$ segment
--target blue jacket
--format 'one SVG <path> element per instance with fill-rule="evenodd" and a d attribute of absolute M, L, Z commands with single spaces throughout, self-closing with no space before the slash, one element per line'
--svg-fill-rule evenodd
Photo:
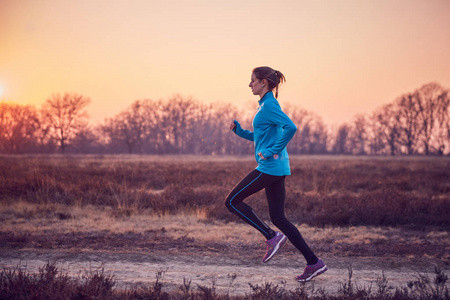
<path fill-rule="evenodd" d="M 243 138 L 254 142 L 255 148 L 255 157 L 258 164 L 256 169 L 263 173 L 276 176 L 282 176 L 291 174 L 288 154 L 286 148 L 288 143 L 294 135 L 297 129 L 296 125 L 292 121 L 282 110 L 276 98 L 274 97 L 272 92 L 267 92 L 259 101 L 259 106 L 256 114 L 253 120 L 253 132 L 242 129 L 238 121 L 234 120 L 236 127 L 234 131 L 237 135 Z M 264 160 L 257 153 L 262 153 Z"/>

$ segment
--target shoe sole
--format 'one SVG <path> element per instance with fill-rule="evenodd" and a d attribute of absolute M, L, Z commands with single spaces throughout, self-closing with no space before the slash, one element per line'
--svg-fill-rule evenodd
<path fill-rule="evenodd" d="M 307 282 L 314 278 L 315 277 L 322 274 L 329 269 L 327 267 L 326 265 L 321 268 L 317 270 L 311 275 L 308 278 L 304 279 L 300 279 L 296 278 L 297 281 L 300 282 Z"/>
<path fill-rule="evenodd" d="M 288 237 L 284 236 L 283 237 L 280 241 L 276 246 L 274 250 L 271 255 L 267 258 L 263 260 L 263 263 L 265 263 L 269 261 L 280 249 L 286 242 Z"/>

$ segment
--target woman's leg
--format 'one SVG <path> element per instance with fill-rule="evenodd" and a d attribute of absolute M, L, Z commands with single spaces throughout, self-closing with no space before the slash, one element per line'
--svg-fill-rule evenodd
<path fill-rule="evenodd" d="M 267 241 L 275 236 L 275 232 L 264 222 L 258 217 L 250 206 L 243 202 L 244 199 L 270 185 L 273 181 L 280 177 L 271 176 L 260 172 L 256 170 L 251 172 L 243 179 L 236 186 L 230 193 L 226 199 L 225 204 L 229 211 L 235 214 L 248 224 L 252 226 L 264 235 Z"/>
<path fill-rule="evenodd" d="M 309 247 L 305 241 L 297 228 L 285 217 L 284 205 L 285 201 L 285 177 L 283 177 L 273 183 L 265 189 L 268 203 L 269 207 L 270 216 L 273 224 L 283 232 L 288 238 L 293 245 L 302 253 L 306 260 L 308 264 L 313 264 L 317 263 L 318 259 L 313 252 Z"/>

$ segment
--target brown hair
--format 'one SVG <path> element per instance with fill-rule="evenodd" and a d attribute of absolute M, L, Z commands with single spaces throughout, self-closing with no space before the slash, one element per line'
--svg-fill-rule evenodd
<path fill-rule="evenodd" d="M 269 90 L 273 91 L 275 88 L 275 96 L 277 99 L 278 95 L 278 88 L 280 84 L 286 82 L 286 80 L 283 74 L 279 71 L 278 71 L 266 66 L 262 66 L 264 67 L 258 67 L 254 69 L 252 71 L 256 78 L 260 80 L 266 79 L 268 83 Z"/>

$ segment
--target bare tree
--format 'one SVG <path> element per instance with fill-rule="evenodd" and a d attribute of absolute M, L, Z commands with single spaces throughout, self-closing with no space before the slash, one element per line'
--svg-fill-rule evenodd
<path fill-rule="evenodd" d="M 142 149 L 144 153 L 159 154 L 164 153 L 162 147 L 164 143 L 165 138 L 165 134 L 161 124 L 162 113 L 161 112 L 161 101 L 156 101 L 147 99 L 141 102 L 142 109 L 141 114 L 141 119 L 143 130 L 143 149 Z"/>
<path fill-rule="evenodd" d="M 36 144 L 36 137 L 39 126 L 39 121 L 38 114 L 35 108 L 31 106 L 25 106 L 14 104 L 0 103 L 0 148 L 7 153 L 22 153 L 26 151 L 34 151 L 30 148 Z"/>
<path fill-rule="evenodd" d="M 192 138 L 191 134 L 194 127 L 194 112 L 196 109 L 196 105 L 192 98 L 185 99 L 180 95 L 174 95 L 167 102 L 162 105 L 162 114 L 161 125 L 165 131 L 167 151 L 170 152 L 183 153 L 187 151 L 187 142 Z"/>
<path fill-rule="evenodd" d="M 121 124 L 125 122 L 122 112 L 113 117 L 105 119 L 103 123 L 99 126 L 99 130 L 102 134 L 103 138 L 103 143 L 109 152 L 116 153 L 121 153 L 124 146 L 127 149 L 123 151 L 125 151 L 132 154 L 133 148 L 130 144 L 129 139 L 127 135 L 128 131 L 124 132 L 120 130 L 125 127 Z"/>
<path fill-rule="evenodd" d="M 329 136 L 327 126 L 323 123 L 322 118 L 313 113 L 309 112 L 309 119 L 303 128 L 302 133 L 308 132 L 309 136 L 310 137 L 306 138 L 306 133 L 303 137 L 304 141 L 307 141 L 306 154 L 323 154 L 327 153 L 327 148 Z"/>
<path fill-rule="evenodd" d="M 135 101 L 128 110 L 120 115 L 119 130 L 125 138 L 126 143 L 129 148 L 129 153 L 133 153 L 132 149 L 136 149 L 138 153 L 142 153 L 143 142 L 145 133 L 146 132 L 144 114 L 145 108 L 140 101 Z"/>
<path fill-rule="evenodd" d="M 374 120 L 374 116 L 373 115 L 369 118 L 368 122 L 367 133 L 368 154 L 374 155 L 385 154 L 386 154 L 386 151 L 387 145 L 384 140 L 381 128 L 378 123 Z"/>
<path fill-rule="evenodd" d="M 125 145 L 129 154 L 137 152 L 141 153 L 142 149 L 145 131 L 144 116 L 144 110 L 145 108 L 140 101 L 135 101 L 127 110 L 120 113 L 114 117 L 106 120 L 102 128 L 103 133 L 108 137 L 108 142 L 110 145 L 123 144 Z"/>
<path fill-rule="evenodd" d="M 294 106 L 287 105 L 285 109 L 286 113 L 296 125 L 298 129 L 296 133 L 293 137 L 289 144 L 289 152 L 293 154 L 305 154 L 309 152 L 309 146 L 311 142 L 312 137 L 313 117 L 311 113 L 304 109 Z"/>
<path fill-rule="evenodd" d="M 39 112 L 39 126 L 37 132 L 37 141 L 40 154 L 41 153 L 53 153 L 57 147 L 58 147 L 57 142 L 52 136 L 52 125 L 48 122 L 45 121 L 45 112 L 41 109 Z"/>
<path fill-rule="evenodd" d="M 345 124 L 340 125 L 336 133 L 336 136 L 334 144 L 332 150 L 335 154 L 349 154 L 350 152 L 349 145 L 348 147 L 349 139 L 350 127 L 348 124 L 344 123 Z"/>
<path fill-rule="evenodd" d="M 419 116 L 419 120 L 418 121 L 421 126 L 421 133 L 420 138 L 424 148 L 425 155 L 430 155 L 430 148 L 439 149 L 443 144 L 436 141 L 439 145 L 432 145 L 433 141 L 440 137 L 435 137 L 432 135 L 440 135 L 441 128 L 445 126 L 444 124 L 446 115 L 448 115 L 448 96 L 447 91 L 442 88 L 438 83 L 430 83 L 423 86 L 414 93 L 417 100 Z"/>
<path fill-rule="evenodd" d="M 231 121 L 238 120 L 243 128 L 251 130 L 251 120 L 249 116 L 241 111 L 238 110 L 237 107 L 230 104 L 215 104 L 211 113 L 210 125 L 208 126 L 211 130 L 205 137 L 208 144 L 212 146 L 212 154 L 251 154 L 252 152 L 253 144 L 246 140 L 240 138 L 236 138 L 235 134 L 229 130 L 229 125 Z"/>
<path fill-rule="evenodd" d="M 403 146 L 406 150 L 407 154 L 412 155 L 416 150 L 417 146 L 421 132 L 423 127 L 419 123 L 419 113 L 420 109 L 418 104 L 417 95 L 413 93 L 409 93 L 402 96 L 396 100 L 396 115 L 398 122 L 398 127 L 400 132 L 399 139 L 399 144 Z"/>
<path fill-rule="evenodd" d="M 221 142 L 221 132 L 218 127 L 218 124 L 214 125 L 214 121 L 218 121 L 217 119 L 213 120 L 213 109 L 212 105 L 204 105 L 200 103 L 196 103 L 196 108 L 193 112 L 192 120 L 194 124 L 191 129 L 190 138 L 187 142 L 187 152 L 194 154 L 216 154 L 220 152 Z"/>
<path fill-rule="evenodd" d="M 387 146 L 387 150 L 390 155 L 395 155 L 398 150 L 398 148 L 400 133 L 397 111 L 394 104 L 387 104 L 382 107 L 374 112 L 371 118 L 371 126 L 372 130 L 371 141 L 371 146 L 372 151 L 376 154 L 382 154 Z"/>
<path fill-rule="evenodd" d="M 367 138 L 368 123 L 367 118 L 363 115 L 354 116 L 353 125 L 350 130 L 349 137 L 350 151 L 354 154 L 362 155 L 367 154 L 366 147 L 368 136 Z"/>
<path fill-rule="evenodd" d="M 75 152 L 84 154 L 89 153 L 96 153 L 101 151 L 101 144 L 98 142 L 101 140 L 96 129 L 89 126 L 85 127 L 85 128 L 78 130 L 74 136 L 71 141 L 71 146 L 70 150 Z"/>
<path fill-rule="evenodd" d="M 61 152 L 65 153 L 67 147 L 70 143 L 70 139 L 80 130 L 87 126 L 88 116 L 87 112 L 85 109 L 91 101 L 90 99 L 75 93 L 65 93 L 64 95 L 56 94 L 47 99 L 42 108 L 42 113 L 45 123 L 48 124 L 51 130 L 51 136 L 56 140 L 59 145 Z"/>
<path fill-rule="evenodd" d="M 288 146 L 290 154 L 314 154 L 318 153 L 323 154 L 327 152 L 328 133 L 327 128 L 320 117 L 313 113 L 301 108 L 291 105 L 287 105 L 285 109 L 286 113 L 296 125 L 298 129 Z"/>
<path fill-rule="evenodd" d="M 450 91 L 447 90 L 439 96 L 439 106 L 436 119 L 437 125 L 432 135 L 434 140 L 432 145 L 436 153 L 440 155 L 444 154 L 446 148 L 448 149 L 450 146 Z"/>

